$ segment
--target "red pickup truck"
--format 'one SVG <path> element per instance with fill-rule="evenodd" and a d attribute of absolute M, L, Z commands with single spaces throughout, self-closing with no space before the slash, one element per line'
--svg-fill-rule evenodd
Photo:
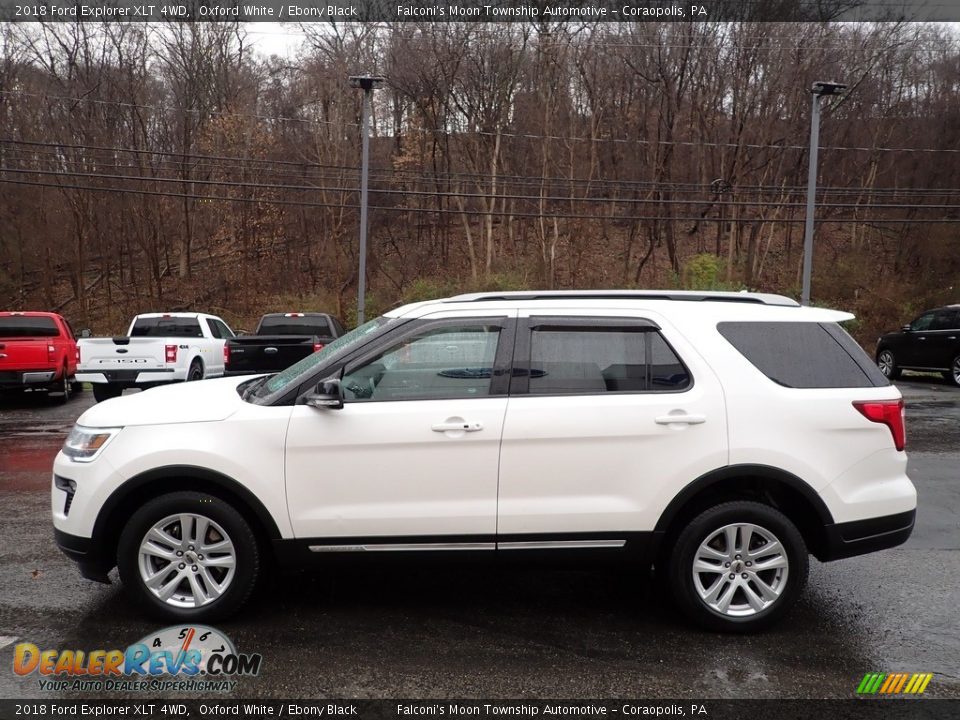
<path fill-rule="evenodd" d="M 54 313 L 28 312 L 0 312 L 0 393 L 30 389 L 61 393 L 63 402 L 68 400 L 73 392 L 79 391 L 83 386 L 74 379 L 78 361 L 78 351 L 74 333 L 68 322 L 60 315 Z"/>

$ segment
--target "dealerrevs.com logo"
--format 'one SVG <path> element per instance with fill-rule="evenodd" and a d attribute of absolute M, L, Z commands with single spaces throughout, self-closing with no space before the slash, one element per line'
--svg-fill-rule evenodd
<path fill-rule="evenodd" d="M 20 643 L 14 647 L 13 671 L 20 677 L 38 673 L 40 690 L 123 691 L 173 691 L 229 692 L 237 685 L 236 677 L 258 676 L 262 665 L 262 654 L 238 653 L 232 641 L 223 633 L 209 626 L 191 625 L 170 627 L 148 635 L 125 649 L 66 650 L 42 649 L 32 643 Z"/>

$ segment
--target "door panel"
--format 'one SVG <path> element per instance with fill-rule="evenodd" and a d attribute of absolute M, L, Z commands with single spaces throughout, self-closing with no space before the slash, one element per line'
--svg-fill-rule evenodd
<path fill-rule="evenodd" d="M 346 367 L 341 380 L 346 405 L 340 410 L 320 410 L 300 404 L 293 409 L 286 444 L 286 483 L 291 522 L 297 538 L 480 536 L 491 542 L 496 530 L 497 483 L 501 437 L 507 404 L 506 387 L 515 324 L 506 318 L 457 318 L 430 316 L 383 338 L 380 346 Z"/>
<path fill-rule="evenodd" d="M 511 395 L 502 443 L 498 514 L 498 534 L 559 533 L 652 531 L 667 499 L 693 479 L 728 462 L 727 426 L 722 390 L 714 374 L 693 349 L 661 319 L 646 313 L 643 319 L 655 321 L 662 329 L 645 330 L 651 338 L 663 336 L 671 345 L 651 343 L 651 353 L 640 357 L 637 343 L 626 339 L 617 331 L 606 342 L 563 343 L 558 332 L 541 344 L 548 354 L 556 355 L 556 366 L 529 359 L 530 390 L 535 392 L 538 374 L 545 381 L 557 371 L 540 395 Z M 521 319 L 518 335 L 518 356 L 537 344 Z M 595 360 L 604 389 L 600 390 L 591 362 Z M 624 358 L 609 349 L 619 342 L 625 351 Z"/>

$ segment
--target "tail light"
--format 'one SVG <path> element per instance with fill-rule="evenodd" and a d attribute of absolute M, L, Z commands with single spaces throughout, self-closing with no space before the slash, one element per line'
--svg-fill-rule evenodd
<path fill-rule="evenodd" d="M 76 362 L 79 366 L 80 363 L 81 357 L 81 351 L 80 346 L 76 346 L 75 354 Z"/>
<path fill-rule="evenodd" d="M 324 345 L 323 343 L 314 343 L 313 346 L 313 352 L 317 352 L 323 349 Z"/>
<path fill-rule="evenodd" d="M 229 364 L 230 358 L 230 349 L 228 345 L 224 343 L 223 350 L 223 360 L 225 365 Z"/>
<path fill-rule="evenodd" d="M 865 417 L 870 421 L 887 425 L 891 432 L 895 446 L 899 452 L 905 449 L 905 439 L 904 404 L 902 399 L 896 400 L 870 401 L 861 401 L 853 402 L 853 406 Z"/>
<path fill-rule="evenodd" d="M 177 363 L 177 352 L 178 346 L 174 344 L 165 345 L 165 359 L 166 363 Z"/>
<path fill-rule="evenodd" d="M 48 358 L 48 362 L 55 363 L 56 359 L 56 347 L 53 345 L 47 345 Z"/>

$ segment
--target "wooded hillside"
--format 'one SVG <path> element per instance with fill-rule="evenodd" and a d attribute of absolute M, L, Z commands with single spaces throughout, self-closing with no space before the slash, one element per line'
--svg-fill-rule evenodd
<path fill-rule="evenodd" d="M 947 28 L 927 24 L 824 23 L 370 24 L 305 25 L 297 32 L 304 44 L 295 63 L 250 50 L 257 30 L 228 24 L 57 24 L 0 26 L 0 305 L 5 309 L 55 309 L 99 333 L 120 333 L 133 312 L 162 309 L 213 310 L 241 328 L 265 311 L 330 310 L 352 320 L 357 277 L 361 92 L 348 86 L 348 75 L 369 71 L 389 78 L 375 96 L 372 154 L 368 315 L 403 300 L 486 287 L 649 287 L 742 288 L 799 295 L 812 81 L 838 79 L 851 87 L 842 98 L 823 100 L 813 301 L 858 312 L 857 335 L 869 340 L 927 306 L 960 299 L 960 46 Z"/>

